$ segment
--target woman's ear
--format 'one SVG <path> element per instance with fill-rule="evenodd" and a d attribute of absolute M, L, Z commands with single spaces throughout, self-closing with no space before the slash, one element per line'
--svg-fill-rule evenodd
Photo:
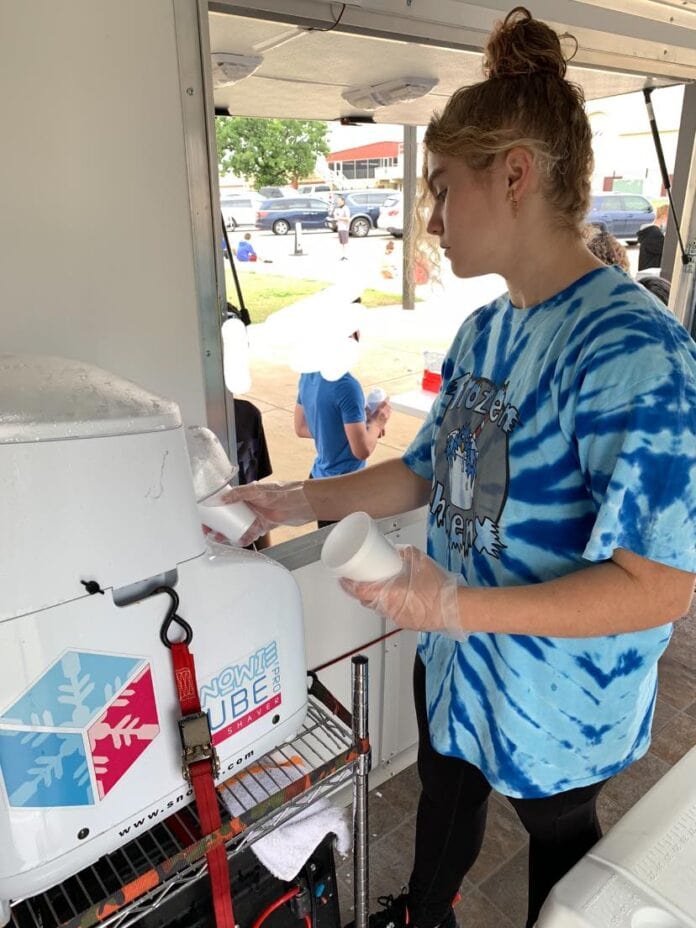
<path fill-rule="evenodd" d="M 504 153 L 504 168 L 507 190 L 517 200 L 536 189 L 537 175 L 535 159 L 530 149 L 523 146 L 517 146 Z"/>

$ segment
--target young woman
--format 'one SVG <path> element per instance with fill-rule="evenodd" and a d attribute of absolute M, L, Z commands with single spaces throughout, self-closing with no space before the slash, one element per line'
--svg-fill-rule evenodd
<path fill-rule="evenodd" d="M 533 925 L 548 891 L 601 836 L 594 805 L 603 783 L 647 752 L 656 693 L 657 661 L 669 642 L 672 621 L 686 613 L 692 597 L 696 558 L 696 346 L 675 319 L 617 267 L 606 267 L 587 250 L 580 231 L 588 206 L 592 163 L 591 134 L 580 90 L 565 80 L 566 64 L 558 34 L 517 7 L 493 32 L 485 53 L 486 80 L 456 92 L 426 131 L 424 175 L 432 208 L 427 226 L 459 277 L 500 273 L 509 291 L 465 320 L 444 362 L 442 390 L 405 457 L 344 477 L 284 486 L 242 488 L 230 496 L 247 500 L 259 513 L 255 532 L 279 523 L 341 518 L 357 508 L 382 517 L 428 503 L 427 555 L 409 546 L 402 550 L 403 570 L 394 580 L 369 585 L 344 581 L 346 590 L 399 625 L 421 631 L 413 680 L 420 736 L 418 764 L 423 788 L 418 815 L 414 866 L 408 892 L 370 920 L 372 925 L 454 926 L 452 899 L 480 849 L 491 788 L 507 797 L 530 835 L 528 927 Z"/>

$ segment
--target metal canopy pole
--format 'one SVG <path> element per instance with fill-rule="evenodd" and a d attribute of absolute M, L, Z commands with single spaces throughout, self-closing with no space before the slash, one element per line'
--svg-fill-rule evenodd
<path fill-rule="evenodd" d="M 677 253 L 674 260 L 674 271 L 672 280 L 669 307 L 694 338 L 696 335 L 696 144 L 692 149 L 691 161 L 682 219 L 682 229 L 685 246 L 686 261 L 684 261 L 681 254 Z"/>
<path fill-rule="evenodd" d="M 696 83 L 684 86 L 684 92 L 673 174 L 672 185 L 673 198 L 679 212 L 686 220 L 685 230 L 688 230 L 688 214 L 686 199 L 696 132 Z M 677 234 L 675 224 L 668 221 L 666 231 L 662 259 L 661 276 L 671 281 L 674 275 L 675 259 L 677 255 Z M 689 235 L 687 231 L 685 236 L 688 242 Z M 681 268 L 677 265 L 677 275 Z"/>
<path fill-rule="evenodd" d="M 363 654 L 352 657 L 351 668 L 352 696 L 352 719 L 353 737 L 360 754 L 353 777 L 353 831 L 355 928 L 368 928 L 369 877 L 368 810 L 368 777 L 371 761 L 371 757 L 368 732 L 368 660 Z"/>
<path fill-rule="evenodd" d="M 654 87 L 645 87 L 643 92 L 656 154 L 662 177 L 663 185 L 666 191 L 670 208 L 670 217 L 673 221 L 679 247 L 684 265 L 689 263 L 687 258 L 679 227 L 680 217 L 676 209 L 672 194 L 671 181 L 665 162 L 663 150 L 652 103 L 651 97 Z"/>
<path fill-rule="evenodd" d="M 402 301 L 403 309 L 411 310 L 415 308 L 415 283 L 412 257 L 413 253 L 413 235 L 411 225 L 416 189 L 416 165 L 417 155 L 416 126 L 404 126 L 403 191 L 403 248 Z"/>
<path fill-rule="evenodd" d="M 681 229 L 681 218 L 676 209 L 671 189 L 671 184 L 664 158 L 661 142 L 651 101 L 652 86 L 643 90 L 649 120 L 664 186 L 669 200 L 670 210 L 669 217 L 675 230 L 678 247 L 670 297 L 670 307 L 677 317 L 693 336 L 695 332 L 695 309 L 694 304 L 696 295 L 694 278 L 696 270 L 696 216 L 694 210 L 695 204 L 693 186 L 687 182 L 685 202 L 684 238 Z M 696 172 L 696 149 L 693 145 L 693 136 L 692 145 L 690 174 L 692 178 Z M 685 95 L 685 107 L 688 100 Z"/>

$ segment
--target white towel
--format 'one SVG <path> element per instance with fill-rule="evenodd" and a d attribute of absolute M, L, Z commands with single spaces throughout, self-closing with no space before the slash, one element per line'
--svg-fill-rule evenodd
<path fill-rule="evenodd" d="M 268 834 L 251 845 L 259 860 L 274 876 L 286 881 L 293 879 L 316 848 L 327 834 L 334 833 L 338 850 L 344 857 L 351 848 L 351 835 L 343 810 L 334 806 L 325 798 L 313 802 L 305 795 L 306 806 L 288 819 L 288 809 L 281 809 L 270 823 L 271 829 Z M 305 764 L 299 756 L 290 757 L 280 751 L 275 751 L 259 764 L 253 764 L 226 783 L 220 794 L 231 815 L 238 816 L 255 804 L 263 801 L 306 774 Z"/>
<path fill-rule="evenodd" d="M 351 837 L 344 811 L 331 804 L 328 799 L 320 799 L 301 810 L 290 820 L 276 828 L 250 846 L 262 864 L 276 877 L 285 881 L 292 880 L 327 834 L 334 833 L 336 840 L 336 848 L 342 856 L 346 856 L 351 847 Z"/>

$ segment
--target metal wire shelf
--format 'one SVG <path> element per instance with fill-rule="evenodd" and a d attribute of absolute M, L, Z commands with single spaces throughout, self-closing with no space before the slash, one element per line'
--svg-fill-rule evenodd
<path fill-rule="evenodd" d="M 208 872 L 204 851 L 210 847 L 210 838 L 201 839 L 194 807 L 189 805 L 79 873 L 38 896 L 14 902 L 11 911 L 11 928 L 85 928 L 94 924 L 106 928 L 128 928 L 187 885 L 202 878 Z M 328 797 L 351 780 L 366 745 L 356 746 L 348 713 L 315 678 L 309 697 L 307 719 L 294 739 L 277 748 L 217 788 L 223 824 L 217 835 L 224 838 L 228 857 L 267 834 L 319 798 Z"/>

